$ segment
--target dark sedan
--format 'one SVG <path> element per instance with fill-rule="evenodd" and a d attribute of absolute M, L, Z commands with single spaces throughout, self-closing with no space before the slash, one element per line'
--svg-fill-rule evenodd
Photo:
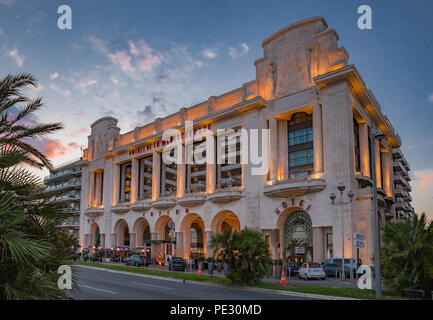
<path fill-rule="evenodd" d="M 299 263 L 293 262 L 291 262 L 287 264 L 286 269 L 286 275 L 289 275 L 289 271 L 290 271 L 290 275 L 294 275 L 299 273 L 299 267 L 300 267 Z"/>
<path fill-rule="evenodd" d="M 173 270 L 173 271 L 177 270 L 178 271 L 185 271 L 186 265 L 186 263 L 184 259 L 179 257 L 172 257 L 169 262 L 168 265 L 170 271 Z"/>
<path fill-rule="evenodd" d="M 341 273 L 342 269 L 342 268 L 341 264 L 325 264 L 321 266 L 323 268 L 325 272 L 327 277 L 339 277 Z M 345 278 L 349 278 L 350 276 L 350 268 L 346 266 L 344 267 L 345 271 Z"/>
<path fill-rule="evenodd" d="M 131 255 L 130 257 L 126 258 L 124 262 L 126 265 L 137 266 L 148 266 L 148 262 L 146 257 L 137 255 Z"/>

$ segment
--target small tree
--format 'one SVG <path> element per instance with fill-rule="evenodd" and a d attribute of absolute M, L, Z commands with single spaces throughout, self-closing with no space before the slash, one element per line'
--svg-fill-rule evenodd
<path fill-rule="evenodd" d="M 211 246 L 214 250 L 214 255 L 222 260 L 229 265 L 229 272 L 227 276 L 233 284 L 245 284 L 252 285 L 260 283 L 266 272 L 266 267 L 270 262 L 267 243 L 263 240 L 260 232 L 246 228 L 239 233 L 233 232 L 230 228 L 224 232 L 216 235 L 211 240 Z"/>
<path fill-rule="evenodd" d="M 400 292 L 406 288 L 421 289 L 426 290 L 428 293 L 433 290 L 433 224 L 427 221 L 425 213 L 420 216 L 415 215 L 403 222 L 386 224 L 383 228 L 383 234 L 384 246 L 381 250 L 382 271 L 387 287 L 392 290 Z"/>

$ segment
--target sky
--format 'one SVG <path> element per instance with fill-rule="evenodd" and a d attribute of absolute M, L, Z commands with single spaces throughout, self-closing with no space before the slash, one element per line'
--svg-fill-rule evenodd
<path fill-rule="evenodd" d="M 417 212 L 427 212 L 433 218 L 433 96 L 432 65 L 433 0 L 394 1 L 390 0 L 302 0 L 248 0 L 220 0 L 216 1 L 200 0 L 81 1 L 77 0 L 0 0 L 0 78 L 9 73 L 30 72 L 39 80 L 39 87 L 27 91 L 30 97 L 42 96 L 46 106 L 36 114 L 34 121 L 62 122 L 66 129 L 38 141 L 38 146 L 57 164 L 79 157 L 82 147 L 86 145 L 91 123 L 103 116 L 111 115 L 117 118 L 123 133 L 152 121 L 156 117 L 162 117 L 238 87 L 255 78 L 254 61 L 263 56 L 261 42 L 275 32 L 295 22 L 314 16 L 323 16 L 331 27 L 339 34 L 340 46 L 344 46 L 350 55 L 349 63 L 355 64 L 369 88 L 373 91 L 403 142 L 402 149 L 412 169 L 413 204 Z M 372 30 L 361 30 L 357 28 L 358 6 L 368 4 L 372 10 Z M 72 30 L 60 30 L 57 25 L 59 5 L 68 4 L 72 10 Z"/>

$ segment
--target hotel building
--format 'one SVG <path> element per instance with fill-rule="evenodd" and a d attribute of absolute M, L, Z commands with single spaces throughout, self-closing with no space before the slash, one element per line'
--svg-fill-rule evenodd
<path fill-rule="evenodd" d="M 80 215 L 81 180 L 82 168 L 82 159 L 76 159 L 62 164 L 55 167 L 50 173 L 50 175 L 44 178 L 44 183 L 46 186 L 44 192 L 50 195 L 49 202 L 55 204 L 63 210 L 68 216 L 64 222 L 58 227 L 79 239 Z"/>
<path fill-rule="evenodd" d="M 356 67 L 348 62 L 349 56 L 344 47 L 339 47 L 337 31 L 329 29 L 323 17 L 314 17 L 286 27 L 263 41 L 263 57 L 255 61 L 256 78 L 231 91 L 218 96 L 211 96 L 208 100 L 122 134 L 115 118 L 105 117 L 93 122 L 83 158 L 80 229 L 82 246 L 146 248 L 154 258 L 161 259 L 173 249 L 174 255 L 186 258 L 202 255 L 211 257 L 213 253 L 209 245 L 211 237 L 229 227 L 237 231 L 246 227 L 260 230 L 268 243 L 272 257 L 290 258 L 305 261 L 321 261 L 327 257 L 340 257 L 343 243 L 346 257 L 356 256 L 356 249 L 352 246 L 354 232 L 366 235 L 365 247 L 360 249 L 360 256 L 367 265 L 373 255 L 372 208 L 372 170 L 376 171 L 378 192 L 378 211 L 381 224 L 405 218 L 414 213 L 410 203 L 409 166 L 400 150 L 401 140 L 370 90 L 366 86 Z M 263 175 L 252 175 L 253 162 L 240 163 L 241 139 L 236 138 L 236 150 L 228 148 L 221 150 L 224 159 L 236 154 L 236 163 L 164 164 L 161 153 L 166 142 L 161 138 L 166 130 L 176 129 L 183 133 L 187 121 L 193 121 L 195 135 L 207 128 L 216 134 L 218 129 L 270 129 L 269 171 Z M 344 239 L 342 239 L 341 212 L 328 198 L 340 182 L 355 193 L 352 204 L 344 207 Z M 380 142 L 368 136 L 373 126 L 383 132 L 387 137 Z M 371 167 L 369 143 L 374 145 L 376 167 Z M 170 239 L 169 220 L 175 223 L 174 239 Z M 205 138 L 216 140 L 215 134 Z M 185 145 L 181 144 L 181 152 L 185 153 Z M 170 240 L 175 242 L 174 248 L 170 248 Z"/>

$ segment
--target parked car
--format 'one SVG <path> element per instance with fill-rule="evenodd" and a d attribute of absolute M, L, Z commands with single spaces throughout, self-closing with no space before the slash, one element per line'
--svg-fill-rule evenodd
<path fill-rule="evenodd" d="M 355 273 L 358 268 L 358 259 L 356 258 L 345 258 L 344 261 L 345 267 L 346 265 L 349 269 L 352 268 Z M 342 261 L 342 259 L 340 258 L 327 258 L 322 263 L 321 262 L 322 266 L 326 264 L 337 264 L 341 265 Z"/>
<path fill-rule="evenodd" d="M 300 264 L 296 262 L 291 262 L 287 264 L 286 269 L 286 275 L 289 275 L 289 267 L 290 269 L 290 275 L 294 275 L 299 273 Z"/>
<path fill-rule="evenodd" d="M 327 264 L 323 264 L 322 267 L 323 268 L 325 272 L 327 277 L 336 277 L 337 275 L 340 276 L 342 269 L 342 268 L 341 264 L 333 263 L 329 263 Z M 344 267 L 345 271 L 344 270 L 345 274 L 344 273 L 345 278 L 349 278 L 350 276 L 350 268 L 346 266 Z"/>
<path fill-rule="evenodd" d="M 88 253 L 83 256 L 84 261 L 92 262 L 101 261 L 101 257 L 97 254 L 92 253 Z"/>
<path fill-rule="evenodd" d="M 323 280 L 327 279 L 326 278 L 326 274 L 321 265 L 321 264 L 314 262 L 310 262 L 308 263 L 304 263 L 299 270 L 299 272 L 298 276 L 307 280 L 314 278 L 319 278 Z"/>
<path fill-rule="evenodd" d="M 148 266 L 148 262 L 146 256 L 132 255 L 131 256 L 125 259 L 124 262 L 126 265 L 135 266 Z"/>
<path fill-rule="evenodd" d="M 184 259 L 180 257 L 172 257 L 169 261 L 168 263 L 168 267 L 170 271 L 172 270 L 185 271 L 186 265 L 186 263 Z"/>

